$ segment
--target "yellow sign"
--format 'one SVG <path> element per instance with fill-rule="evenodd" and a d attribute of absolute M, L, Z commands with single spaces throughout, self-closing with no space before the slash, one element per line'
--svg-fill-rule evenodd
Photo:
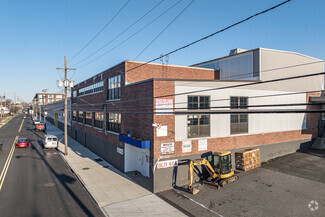
<path fill-rule="evenodd" d="M 54 123 L 55 121 L 55 126 L 58 127 L 58 113 L 55 113 L 55 120 Z"/>

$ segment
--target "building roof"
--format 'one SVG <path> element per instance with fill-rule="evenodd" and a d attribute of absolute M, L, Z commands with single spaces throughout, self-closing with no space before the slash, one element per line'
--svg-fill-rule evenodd
<path fill-rule="evenodd" d="M 323 61 L 323 60 L 316 58 L 305 55 L 300 53 L 288 51 L 279 50 L 273 49 L 263 48 L 259 47 L 261 48 L 250 49 L 252 50 L 247 50 L 231 55 L 229 55 L 225 56 L 210 60 L 202 62 L 192 65 L 191 66 L 193 67 L 212 62 L 228 58 L 240 55 L 254 51 L 259 50 L 266 50 L 278 52 L 287 53 L 291 54 L 298 55 L 309 58 L 314 59 L 319 61 Z"/>

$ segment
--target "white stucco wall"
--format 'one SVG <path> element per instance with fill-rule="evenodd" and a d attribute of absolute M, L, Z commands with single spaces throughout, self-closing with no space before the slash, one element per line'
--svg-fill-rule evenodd
<path fill-rule="evenodd" d="M 291 103 L 306 103 L 306 94 L 304 93 L 299 94 L 274 96 L 280 94 L 290 94 L 293 92 L 281 91 L 277 91 L 246 89 L 236 89 L 232 88 L 230 89 L 209 91 L 201 93 L 194 93 L 189 95 L 210 95 L 211 107 L 223 106 L 230 107 L 230 96 L 242 96 L 251 97 L 248 101 L 248 105 L 288 104 Z M 286 131 L 302 129 L 304 122 L 305 114 L 301 113 L 302 114 L 249 114 L 248 120 L 249 134 L 255 134 Z M 234 136 L 230 134 L 230 114 L 214 114 L 210 116 L 210 138 L 219 137 L 223 137 Z M 187 139 L 187 115 L 176 115 L 175 120 L 175 140 L 178 141 Z M 206 89 L 212 87 L 195 87 L 193 82 L 188 86 L 184 85 L 184 81 L 182 86 L 176 85 L 175 89 L 176 93 Z M 180 95 L 175 97 L 176 108 L 187 108 L 187 95 Z M 292 106 L 288 107 L 274 107 L 250 108 L 251 109 L 305 109 L 307 106 Z M 188 110 L 178 109 L 175 111 L 186 111 Z M 258 97 L 261 96 L 265 96 L 267 95 L 272 95 L 269 97 Z M 211 110 L 220 110 L 221 109 L 216 109 L 211 108 Z M 223 110 L 226 108 L 220 108 Z"/>

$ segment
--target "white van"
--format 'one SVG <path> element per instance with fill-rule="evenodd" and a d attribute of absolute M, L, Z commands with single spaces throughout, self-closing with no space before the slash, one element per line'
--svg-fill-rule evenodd
<path fill-rule="evenodd" d="M 56 136 L 52 135 L 45 135 L 45 137 L 43 141 L 43 147 L 46 148 L 57 148 L 58 146 L 58 140 Z"/>

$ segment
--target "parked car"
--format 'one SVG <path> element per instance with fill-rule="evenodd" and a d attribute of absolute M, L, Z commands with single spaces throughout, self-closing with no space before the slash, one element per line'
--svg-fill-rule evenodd
<path fill-rule="evenodd" d="M 0 140 L 0 152 L 2 150 L 2 146 L 3 146 L 2 142 Z"/>
<path fill-rule="evenodd" d="M 45 127 L 44 124 L 40 123 L 36 124 L 35 130 L 38 131 L 45 131 Z"/>
<path fill-rule="evenodd" d="M 58 146 L 58 140 L 56 136 L 52 135 L 45 135 L 43 142 L 43 147 L 46 148 L 57 148 Z"/>
<path fill-rule="evenodd" d="M 16 148 L 21 148 L 25 147 L 28 148 L 29 146 L 29 140 L 26 138 L 19 138 L 16 143 Z"/>

